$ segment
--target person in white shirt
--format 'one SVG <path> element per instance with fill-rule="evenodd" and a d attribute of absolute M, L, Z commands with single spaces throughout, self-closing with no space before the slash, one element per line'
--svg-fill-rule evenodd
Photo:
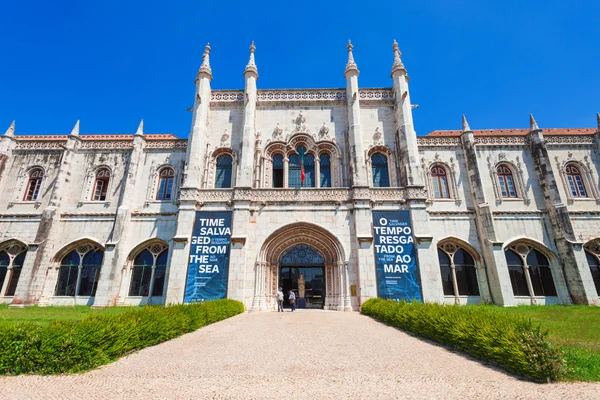
<path fill-rule="evenodd" d="M 283 308 L 284 294 L 281 287 L 280 286 L 276 293 L 277 302 L 278 306 L 278 312 L 283 312 Z"/>
<path fill-rule="evenodd" d="M 296 307 L 295 300 L 296 298 L 294 293 L 291 289 L 289 292 L 289 300 L 291 307 L 291 312 L 295 311 Z"/>

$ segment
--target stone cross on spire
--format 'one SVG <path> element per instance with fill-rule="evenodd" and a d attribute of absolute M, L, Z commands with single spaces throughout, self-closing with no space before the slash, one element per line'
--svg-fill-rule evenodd
<path fill-rule="evenodd" d="M 394 58 L 394 62 L 392 68 L 392 76 L 393 76 L 395 72 L 399 72 L 405 75 L 407 74 L 407 72 L 405 67 L 401 59 L 402 53 L 400 52 L 398 44 L 396 40 L 393 41 Z"/>
<path fill-rule="evenodd" d="M 256 74 L 257 79 L 258 77 L 258 73 L 257 68 L 255 62 L 255 55 L 254 55 L 256 48 L 256 47 L 253 40 L 250 47 L 250 57 L 244 73 L 252 73 Z"/>
<path fill-rule="evenodd" d="M 202 63 L 198 72 L 198 74 L 203 73 L 207 74 L 212 81 L 212 71 L 210 65 L 210 61 L 209 57 L 211 49 L 210 45 L 208 42 L 202 56 Z"/>
<path fill-rule="evenodd" d="M 15 121 L 12 121 L 11 125 L 9 127 L 3 136 L 14 137 L 15 127 Z"/>
<path fill-rule="evenodd" d="M 350 40 L 348 40 L 348 45 L 346 46 L 348 51 L 348 61 L 346 65 L 345 74 L 345 76 L 348 72 L 352 71 L 356 71 L 358 74 L 358 70 L 357 65 L 354 60 L 353 53 L 352 54 L 353 46 Z"/>

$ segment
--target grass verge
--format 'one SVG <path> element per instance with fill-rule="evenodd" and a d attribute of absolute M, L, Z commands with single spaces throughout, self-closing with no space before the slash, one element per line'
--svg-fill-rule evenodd
<path fill-rule="evenodd" d="M 121 314 L 136 309 L 140 309 L 143 307 L 110 307 L 94 309 L 88 306 L 54 306 L 44 307 L 34 306 L 22 308 L 9 308 L 9 304 L 0 304 L 0 325 L 24 323 L 26 322 L 30 323 L 47 325 L 56 320 L 70 320 L 74 321 L 81 320 L 89 315 Z"/>
<path fill-rule="evenodd" d="M 399 328 L 436 342 L 456 348 L 478 359 L 495 364 L 514 374 L 540 382 L 555 381 L 565 376 L 566 370 L 565 359 L 555 345 L 548 340 L 548 333 L 528 318 L 518 315 L 511 315 L 495 308 L 486 306 L 474 307 L 448 306 L 430 303 L 401 303 L 378 299 L 371 299 L 363 304 L 361 312 Z"/>
<path fill-rule="evenodd" d="M 548 331 L 548 339 L 562 351 L 566 369 L 560 379 L 570 381 L 600 381 L 600 307 L 580 306 L 556 306 L 536 306 L 502 307 L 488 306 L 508 315 L 528 318 Z"/>
<path fill-rule="evenodd" d="M 190 305 L 163 306 L 151 306 L 125 310 L 121 312 L 90 313 L 79 321 L 69 320 L 57 320 L 46 323 L 8 323 L 0 324 L 0 374 L 11 375 L 30 373 L 42 375 L 83 372 L 113 361 L 120 357 L 149 346 L 155 345 L 240 313 L 245 309 L 241 302 L 225 299 Z"/>

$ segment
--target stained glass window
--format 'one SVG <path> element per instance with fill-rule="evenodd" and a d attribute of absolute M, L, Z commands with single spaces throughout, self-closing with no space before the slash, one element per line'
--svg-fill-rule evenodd
<path fill-rule="evenodd" d="M 305 244 L 298 244 L 285 251 L 280 258 L 280 265 L 305 266 L 322 266 L 325 261 L 323 256 L 320 252 Z"/>

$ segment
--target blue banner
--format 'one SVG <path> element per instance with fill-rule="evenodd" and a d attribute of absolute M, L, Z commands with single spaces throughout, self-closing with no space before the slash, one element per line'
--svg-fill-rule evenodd
<path fill-rule="evenodd" d="M 209 212 L 197 211 L 191 241 L 188 269 L 184 299 L 184 303 L 203 302 L 209 300 L 226 298 L 227 293 L 228 274 L 231 232 L 232 213 L 228 211 Z"/>
<path fill-rule="evenodd" d="M 409 210 L 400 211 L 373 211 L 374 242 L 378 292 L 378 297 L 396 301 L 411 300 L 422 301 L 421 288 L 418 271 Z"/>

